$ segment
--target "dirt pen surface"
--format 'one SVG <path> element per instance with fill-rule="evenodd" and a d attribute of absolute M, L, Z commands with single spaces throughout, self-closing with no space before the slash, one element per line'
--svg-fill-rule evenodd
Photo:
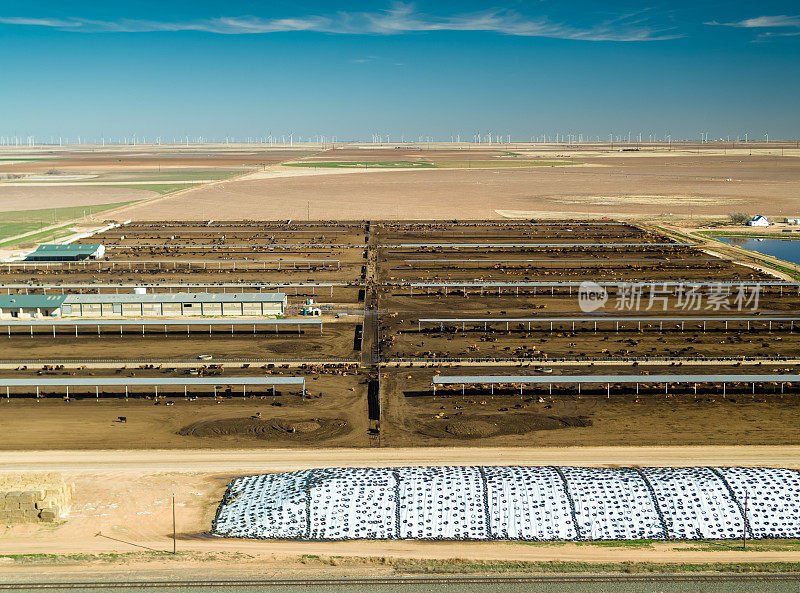
<path fill-rule="evenodd" d="M 634 386 L 611 385 L 608 392 L 605 384 L 584 387 L 579 391 L 574 385 L 525 387 L 521 394 L 519 387 L 494 388 L 494 393 L 485 386 L 455 385 L 448 389 L 438 387 L 435 398 L 430 384 L 434 375 L 538 375 L 545 382 L 548 375 L 531 371 L 531 367 L 442 367 L 435 369 L 392 369 L 383 375 L 385 427 L 382 442 L 388 446 L 409 446 L 413 444 L 467 446 L 479 443 L 483 446 L 634 446 L 735 444 L 739 443 L 781 445 L 800 444 L 795 428 L 800 418 L 797 411 L 800 395 L 796 387 L 781 389 L 779 385 L 760 386 L 753 395 L 750 383 L 733 386 L 735 375 L 745 373 L 798 372 L 798 367 L 765 368 L 648 366 L 646 371 L 623 366 L 565 367 L 556 369 L 558 375 L 587 374 L 644 374 L 637 394 Z M 693 385 L 670 386 L 667 393 L 663 385 L 648 384 L 646 374 L 709 374 L 730 374 L 731 383 L 724 394 L 721 386 L 700 385 L 695 396 Z"/>
<path fill-rule="evenodd" d="M 246 392 L 225 385 L 225 377 L 254 376 L 254 368 L 227 369 L 202 367 L 193 372 L 194 376 L 220 378 L 215 398 L 213 387 L 193 388 L 184 396 L 183 388 L 159 388 L 157 397 L 153 388 L 129 390 L 130 398 L 124 398 L 124 388 L 105 388 L 97 399 L 94 388 L 73 388 L 67 401 L 64 390 L 42 390 L 40 401 L 27 397 L 13 397 L 1 403 L 0 429 L 5 434 L 0 449 L 46 449 L 57 441 L 60 447 L 77 449 L 140 448 L 218 448 L 307 447 L 327 443 L 332 446 L 369 446 L 366 413 L 366 379 L 356 368 L 314 366 L 306 369 L 258 369 L 261 376 L 307 376 L 305 395 L 299 388 L 279 387 L 275 389 L 250 387 Z M 185 369 L 129 369 L 109 373 L 59 370 L 43 373 L 48 378 L 67 375 L 73 377 L 181 377 L 190 373 Z M 38 374 L 24 371 L 5 371 L 3 375 L 18 378 Z M 15 389 L 19 396 L 25 390 Z"/>
<path fill-rule="evenodd" d="M 0 325 L 4 349 L 0 378 L 119 377 L 218 378 L 217 399 L 211 387 L 183 392 L 183 387 L 134 390 L 123 400 L 123 389 L 72 389 L 67 404 L 64 389 L 41 390 L 38 403 L 33 389 L 14 388 L 2 406 L 0 449 L 45 448 L 54 433 L 69 448 L 159 448 L 360 446 L 378 448 L 410 446 L 550 446 L 748 444 L 780 445 L 797 443 L 796 385 L 773 382 L 714 384 L 686 386 L 647 384 L 649 374 L 780 374 L 797 372 L 800 335 L 794 313 L 800 305 L 797 286 L 759 286 L 774 276 L 692 245 L 682 245 L 655 230 L 612 220 L 593 221 L 420 223 L 240 222 L 133 222 L 82 240 L 107 245 L 104 260 L 73 263 L 26 263 L 0 266 L 0 276 L 8 294 L 88 292 L 125 293 L 146 282 L 151 292 L 284 290 L 290 300 L 284 321 L 300 320 L 303 303 L 311 297 L 322 310 L 318 325 L 271 325 L 268 320 L 187 328 L 174 318 L 147 327 L 104 325 L 38 327 Z M 435 398 L 430 387 L 434 375 L 559 375 L 616 373 L 642 376 L 641 392 L 620 385 L 540 388 L 474 386 L 441 388 Z M 275 375 L 306 376 L 309 394 L 241 391 L 224 384 L 227 377 Z M 609 286 L 607 304 L 587 314 L 578 307 L 577 283 L 584 280 L 603 282 L 651 282 L 634 302 L 624 288 Z M 715 301 L 702 291 L 691 309 L 676 286 L 698 284 L 710 291 L 721 280 L 735 283 Z M 212 356 L 212 363 L 200 363 L 199 355 Z M 740 290 L 750 301 L 737 302 Z M 649 292 L 661 288 L 659 301 Z"/>

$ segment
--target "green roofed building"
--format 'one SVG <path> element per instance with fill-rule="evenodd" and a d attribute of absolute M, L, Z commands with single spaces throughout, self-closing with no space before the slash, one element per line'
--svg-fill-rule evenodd
<path fill-rule="evenodd" d="M 29 318 L 58 316 L 62 305 L 67 298 L 67 295 L 0 295 L 0 318 Z"/>
<path fill-rule="evenodd" d="M 103 257 L 105 253 L 105 247 L 100 244 L 79 244 L 43 244 L 38 246 L 36 250 L 26 256 L 26 261 L 78 261 L 86 259 L 99 259 Z"/>

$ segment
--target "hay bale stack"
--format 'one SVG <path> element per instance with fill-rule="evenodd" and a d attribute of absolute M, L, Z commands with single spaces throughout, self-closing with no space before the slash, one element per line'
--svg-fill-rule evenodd
<path fill-rule="evenodd" d="M 8 474 L 0 476 L 0 524 L 51 522 L 55 521 L 61 513 L 69 508 L 74 488 L 73 484 L 65 482 L 61 474 L 51 472 L 49 473 L 30 473 Z"/>

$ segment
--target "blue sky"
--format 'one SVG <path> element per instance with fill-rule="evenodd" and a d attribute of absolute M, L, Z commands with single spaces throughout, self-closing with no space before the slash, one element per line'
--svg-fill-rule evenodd
<path fill-rule="evenodd" d="M 415 139 L 420 136 L 472 138 L 475 133 L 511 134 L 513 138 L 572 133 L 587 136 L 670 134 L 673 138 L 738 137 L 800 138 L 800 5 L 795 1 L 575 1 L 347 2 L 165 1 L 69 2 L 0 0 L 0 135 L 92 137 L 201 135 L 210 138 L 280 135 L 370 138 L 373 133 Z"/>

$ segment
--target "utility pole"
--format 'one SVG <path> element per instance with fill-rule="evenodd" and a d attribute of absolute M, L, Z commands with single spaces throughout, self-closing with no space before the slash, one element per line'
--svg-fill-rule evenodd
<path fill-rule="evenodd" d="M 749 492 L 745 491 L 744 505 L 743 516 L 743 550 L 746 550 L 747 530 L 747 511 L 748 493 Z"/>
<path fill-rule="evenodd" d="M 176 554 L 176 521 L 175 500 L 175 496 L 173 493 L 172 498 L 172 511 L 173 533 L 173 554 Z"/>

